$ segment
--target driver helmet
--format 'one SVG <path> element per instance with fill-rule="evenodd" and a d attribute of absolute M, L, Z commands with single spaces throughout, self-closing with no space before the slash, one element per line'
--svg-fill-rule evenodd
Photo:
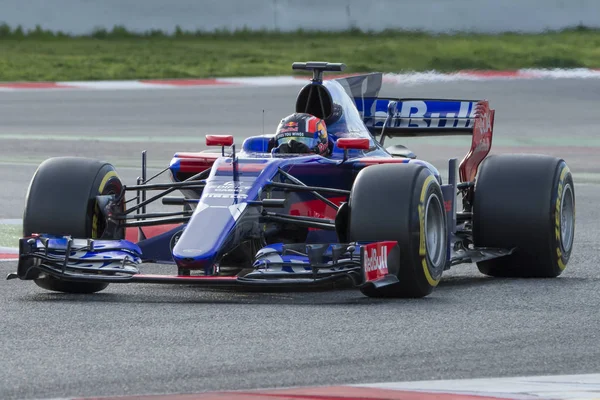
<path fill-rule="evenodd" d="M 275 152 L 284 153 L 312 153 L 322 155 L 328 154 L 329 150 L 328 136 L 325 121 L 310 114 L 302 113 L 294 113 L 282 119 L 278 126 L 274 137 L 275 143 Z"/>

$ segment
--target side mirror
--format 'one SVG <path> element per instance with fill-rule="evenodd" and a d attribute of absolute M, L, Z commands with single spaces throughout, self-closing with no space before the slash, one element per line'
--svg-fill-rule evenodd
<path fill-rule="evenodd" d="M 234 139 L 232 135 L 206 135 L 206 145 L 209 146 L 230 146 L 234 143 Z"/>
<path fill-rule="evenodd" d="M 234 140 L 233 135 L 207 135 L 205 136 L 206 140 L 206 145 L 209 146 L 221 146 L 222 148 L 222 156 L 226 155 L 225 154 L 224 149 L 225 146 L 232 146 L 234 142 Z"/>
<path fill-rule="evenodd" d="M 339 138 L 336 143 L 337 147 L 344 150 L 344 156 L 343 161 L 346 161 L 348 156 L 348 149 L 363 150 L 368 150 L 370 147 L 370 143 L 369 139 L 365 138 Z"/>
<path fill-rule="evenodd" d="M 337 140 L 337 147 L 345 150 L 350 149 L 357 149 L 368 150 L 370 146 L 369 139 L 365 138 L 341 138 Z"/>

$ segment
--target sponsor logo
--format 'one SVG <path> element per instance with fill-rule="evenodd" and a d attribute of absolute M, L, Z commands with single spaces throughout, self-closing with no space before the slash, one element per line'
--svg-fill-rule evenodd
<path fill-rule="evenodd" d="M 296 122 L 291 121 L 284 124 L 282 126 L 279 130 L 280 133 L 291 132 L 297 132 L 298 130 L 298 123 Z"/>
<path fill-rule="evenodd" d="M 444 203 L 444 207 L 446 212 L 448 212 L 452 211 L 452 204 L 453 206 L 452 200 L 445 200 Z"/>
<path fill-rule="evenodd" d="M 484 153 L 489 151 L 491 147 L 492 114 L 488 108 L 483 104 L 478 104 L 476 118 L 474 123 L 473 142 L 477 144 L 473 150 L 474 153 Z"/>
<path fill-rule="evenodd" d="M 319 154 L 323 154 L 327 149 L 328 151 L 328 144 L 324 143 L 318 143 L 318 146 L 317 144 Z"/>
<path fill-rule="evenodd" d="M 250 189 L 251 189 L 251 186 L 243 186 L 238 183 L 235 183 L 231 181 L 227 182 L 211 188 L 211 191 L 216 192 L 225 192 L 229 193 L 234 192 L 245 192 Z"/>
<path fill-rule="evenodd" d="M 491 113 L 487 109 L 479 119 L 477 119 L 481 122 L 475 126 L 475 130 L 474 134 L 476 134 L 482 136 L 490 132 L 491 130 Z"/>
<path fill-rule="evenodd" d="M 491 145 L 491 143 L 489 135 L 481 138 L 478 143 L 474 150 L 474 153 L 484 152 L 490 149 Z"/>
<path fill-rule="evenodd" d="M 209 198 L 235 198 L 244 199 L 248 197 L 248 195 L 247 194 L 237 193 L 211 193 L 204 195 L 204 197 Z"/>
<path fill-rule="evenodd" d="M 428 112 L 427 102 L 421 101 L 403 101 L 400 110 L 394 117 L 396 118 L 395 127 L 409 127 L 428 128 L 442 127 L 469 128 L 472 120 L 466 118 L 472 118 L 474 113 L 473 103 L 469 102 L 460 102 L 460 106 L 458 112 Z M 471 108 L 471 113 L 468 112 Z"/>
<path fill-rule="evenodd" d="M 373 271 L 378 270 L 382 271 L 387 272 L 388 269 L 387 264 L 387 246 L 383 246 L 380 248 L 381 252 L 380 254 L 377 249 L 373 248 L 372 247 L 370 255 L 367 253 L 365 261 L 365 270 L 367 273 Z"/>
<path fill-rule="evenodd" d="M 468 101 L 444 103 L 439 101 L 406 100 L 398 104 L 391 123 L 392 127 L 403 128 L 472 128 L 473 126 L 477 103 Z M 380 110 L 375 112 L 375 117 L 378 121 L 375 125 L 383 125 L 383 122 L 387 116 L 387 111 Z"/>
<path fill-rule="evenodd" d="M 372 281 L 377 280 L 385 276 L 389 273 L 388 266 L 388 255 L 392 248 L 397 242 L 380 242 L 366 245 L 365 247 L 363 264 L 365 276 L 365 281 Z"/>
<path fill-rule="evenodd" d="M 209 187 L 204 195 L 203 193 L 203 198 L 231 198 L 244 199 L 248 197 L 247 193 L 251 188 L 251 186 L 244 186 L 239 182 L 228 181 L 218 185 Z"/>
<path fill-rule="evenodd" d="M 303 133 L 299 133 L 295 131 L 294 132 L 280 131 L 280 133 L 278 135 L 277 139 L 292 137 L 301 138 L 306 137 Z"/>

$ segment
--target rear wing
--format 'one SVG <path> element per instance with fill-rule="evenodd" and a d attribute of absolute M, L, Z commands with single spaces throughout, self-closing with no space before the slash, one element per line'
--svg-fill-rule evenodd
<path fill-rule="evenodd" d="M 382 145 L 386 137 L 407 137 L 430 136 L 465 135 L 473 136 L 471 148 L 460 164 L 460 177 L 463 182 L 469 182 L 474 180 L 479 165 L 490 151 L 491 147 L 495 110 L 490 109 L 488 101 L 484 100 L 468 100 L 426 99 L 412 98 L 408 99 L 355 97 L 355 103 L 366 127 L 375 137 L 379 136 Z"/>

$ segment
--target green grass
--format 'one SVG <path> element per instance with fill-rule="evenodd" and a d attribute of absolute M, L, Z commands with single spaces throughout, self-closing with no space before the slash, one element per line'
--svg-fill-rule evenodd
<path fill-rule="evenodd" d="M 259 31 L 213 32 L 184 32 L 179 29 L 171 36 L 159 31 L 135 34 L 116 26 L 112 31 L 98 30 L 87 36 L 70 36 L 37 29 L 29 32 L 0 25 L 0 81 L 35 81 L 218 77 L 274 75 L 290 75 L 292 61 L 320 60 L 346 63 L 349 73 L 377 71 L 388 72 L 472 69 L 500 70 L 522 68 L 600 68 L 600 30 L 578 27 L 562 31 L 539 34 L 506 33 L 495 35 L 470 34 L 466 33 L 435 35 L 418 32 L 388 31 L 380 33 L 361 32 L 356 30 L 336 33 L 314 32 L 272 33 Z"/>
<path fill-rule="evenodd" d="M 22 225 L 0 225 L 0 247 L 11 247 L 13 248 L 18 247 L 19 240 L 22 236 Z"/>

